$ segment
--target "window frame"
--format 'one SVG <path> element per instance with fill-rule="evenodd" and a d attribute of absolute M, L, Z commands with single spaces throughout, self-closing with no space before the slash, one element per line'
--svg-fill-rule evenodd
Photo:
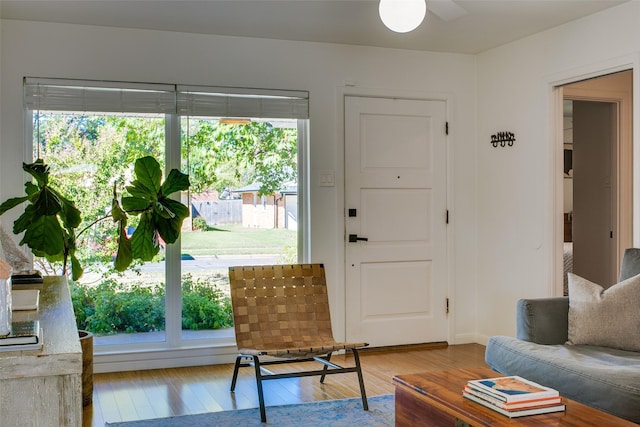
<path fill-rule="evenodd" d="M 165 340 L 156 342 L 127 344 L 107 344 L 94 347 L 94 369 L 95 373 L 142 369 L 149 369 L 232 362 L 237 354 L 233 328 L 217 331 L 215 339 L 209 336 L 205 339 L 183 339 L 181 321 L 182 311 L 181 290 L 182 286 L 181 269 L 181 239 L 175 245 L 167 245 L 165 263 Z M 308 96 L 306 117 L 297 117 L 298 143 L 298 259 L 302 262 L 310 262 L 309 176 L 309 133 Z M 181 121 L 186 115 L 175 112 L 165 112 L 165 174 L 172 169 L 181 169 Z M 24 106 L 24 125 L 25 133 L 24 154 L 25 162 L 33 162 L 33 117 L 40 109 L 34 109 L 35 104 L 28 104 L 25 98 Z M 125 82 L 92 82 L 98 85 L 106 84 L 117 89 L 119 83 L 125 87 L 139 85 Z M 255 95 L 259 96 L 270 91 L 262 89 L 255 89 Z M 242 89 L 243 93 L 250 93 L 252 89 Z M 231 91 L 235 88 L 214 88 Z M 63 82 L 83 82 L 76 80 Z M 180 86 L 172 85 L 177 90 Z M 25 78 L 26 85 L 29 78 Z M 95 113 L 107 112 L 103 110 Z M 42 110 L 51 110 L 43 107 Z"/>

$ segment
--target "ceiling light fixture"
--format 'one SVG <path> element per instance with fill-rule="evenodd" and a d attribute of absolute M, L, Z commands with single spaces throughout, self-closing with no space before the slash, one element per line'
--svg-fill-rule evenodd
<path fill-rule="evenodd" d="M 419 26 L 425 18 L 426 12 L 426 0 L 380 0 L 379 7 L 379 14 L 382 21 L 389 29 L 395 32 L 402 33 L 410 32 Z"/>

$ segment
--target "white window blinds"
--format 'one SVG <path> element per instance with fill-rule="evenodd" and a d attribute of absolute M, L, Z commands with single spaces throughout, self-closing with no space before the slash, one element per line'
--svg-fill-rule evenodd
<path fill-rule="evenodd" d="M 92 81 L 84 81 L 57 79 L 24 78 L 24 100 L 26 107 L 32 110 L 72 111 L 91 112 L 122 112 L 145 113 L 170 113 L 175 112 L 175 86 L 171 85 Z"/>
<path fill-rule="evenodd" d="M 307 119 L 309 115 L 308 100 L 308 91 L 297 91 L 175 85 L 73 80 L 60 79 L 24 78 L 24 104 L 30 110 L 102 112 L 167 113 L 176 113 L 182 115 L 217 117 L 272 118 Z"/>
<path fill-rule="evenodd" d="M 177 112 L 181 115 L 219 117 L 266 118 L 286 118 L 305 119 L 309 118 L 308 105 L 308 91 L 290 91 L 215 87 L 193 86 L 177 86 Z"/>

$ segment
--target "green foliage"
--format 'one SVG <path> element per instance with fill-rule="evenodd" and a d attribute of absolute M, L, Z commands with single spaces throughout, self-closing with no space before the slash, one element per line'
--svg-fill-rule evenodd
<path fill-rule="evenodd" d="M 122 284 L 113 279 L 107 279 L 95 287 L 89 287 L 75 283 L 72 286 L 72 299 L 76 316 L 76 320 L 78 328 L 101 334 L 145 332 L 164 330 L 164 287 L 157 285 L 150 286 L 140 283 L 133 283 L 129 285 Z"/>
<path fill-rule="evenodd" d="M 81 214 L 73 202 L 62 196 L 60 192 L 50 186 L 49 181 L 49 167 L 40 159 L 31 164 L 23 164 L 23 170 L 31 175 L 37 181 L 24 183 L 26 196 L 22 197 L 9 199 L 0 206 L 0 215 L 24 202 L 28 203 L 22 215 L 14 222 L 13 231 L 16 235 L 24 232 L 20 245 L 25 244 L 30 247 L 36 256 L 46 257 L 50 261 L 62 261 L 65 269 L 69 259 L 71 260 L 73 277 L 79 277 L 82 273 L 82 268 L 75 255 L 76 247 L 75 243 L 76 229 L 81 224 Z"/>
<path fill-rule="evenodd" d="M 197 217 L 192 219 L 192 226 L 194 230 L 206 231 L 208 228 L 208 226 L 205 219 L 201 217 Z"/>
<path fill-rule="evenodd" d="M 223 293 L 217 286 L 213 286 L 201 279 L 193 279 L 190 274 L 186 274 L 182 282 L 182 328 L 194 330 L 227 328 L 233 326 L 232 308 L 230 298 Z"/>
<path fill-rule="evenodd" d="M 165 328 L 164 317 L 165 299 L 164 284 L 160 283 L 152 285 L 141 282 L 124 284 L 112 279 L 104 279 L 97 287 L 70 282 L 71 295 L 78 328 L 90 331 L 99 335 L 126 333 L 159 331 Z M 195 330 L 227 328 L 233 325 L 232 312 L 230 300 L 216 284 L 200 279 L 194 280 L 188 273 L 183 279 L 182 295 L 183 303 L 182 328 Z"/>
<path fill-rule="evenodd" d="M 298 262 L 298 254 L 297 245 L 289 245 L 285 246 L 280 256 L 280 262 L 283 264 L 294 264 Z"/>
<path fill-rule="evenodd" d="M 84 285 L 80 285 L 74 281 L 70 281 L 69 284 L 70 293 L 77 324 L 80 329 L 85 329 L 80 327 L 80 325 L 85 326 L 87 325 L 87 319 L 95 312 L 95 305 L 92 301 L 89 292 L 90 288 Z"/>
<path fill-rule="evenodd" d="M 196 193 L 212 188 L 221 193 L 226 189 L 236 188 L 256 182 L 260 183 L 260 195 L 270 194 L 282 188 L 284 182 L 297 179 L 297 129 L 275 128 L 270 122 L 253 122 L 243 125 L 229 125 L 207 120 L 190 119 L 187 140 L 189 160 L 189 172 L 193 182 L 192 191 Z"/>

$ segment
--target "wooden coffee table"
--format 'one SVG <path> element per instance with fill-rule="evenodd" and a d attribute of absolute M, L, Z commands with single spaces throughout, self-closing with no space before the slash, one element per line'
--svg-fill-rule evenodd
<path fill-rule="evenodd" d="M 530 426 L 550 425 L 555 426 L 594 426 L 639 427 L 633 423 L 563 397 L 563 401 L 567 411 L 514 418 L 510 418 L 463 397 L 462 392 L 467 380 L 502 376 L 487 368 L 473 368 L 444 371 L 437 371 L 394 376 L 393 380 L 395 384 L 395 427 L 424 425 L 432 427 L 445 426 L 511 426 L 515 425 Z"/>

